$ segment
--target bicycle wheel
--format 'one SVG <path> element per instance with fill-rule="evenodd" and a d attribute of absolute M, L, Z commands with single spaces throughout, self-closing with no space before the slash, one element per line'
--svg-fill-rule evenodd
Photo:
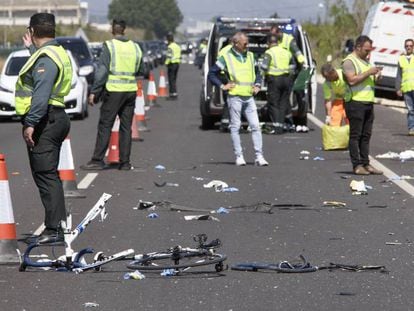
<path fill-rule="evenodd" d="M 141 258 L 133 261 L 127 264 L 127 268 L 135 270 L 147 270 L 182 269 L 193 267 L 211 265 L 215 265 L 215 270 L 219 272 L 224 270 L 223 262 L 227 259 L 226 255 L 218 254 L 212 254 L 204 250 L 199 251 L 183 251 L 164 253 L 154 253 L 145 255 Z"/>

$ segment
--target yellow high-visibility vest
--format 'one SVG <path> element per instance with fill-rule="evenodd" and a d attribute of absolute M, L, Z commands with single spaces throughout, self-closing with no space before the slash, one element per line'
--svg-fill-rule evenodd
<path fill-rule="evenodd" d="M 229 74 L 230 82 L 234 82 L 236 86 L 232 89 L 228 90 L 230 95 L 239 96 L 253 96 L 253 88 L 255 80 L 256 80 L 254 54 L 251 52 L 247 52 L 246 58 L 244 62 L 242 62 L 236 58 L 231 49 L 224 55 L 224 59 L 226 63 L 227 70 Z"/>
<path fill-rule="evenodd" d="M 171 64 L 175 64 L 176 62 L 178 65 L 181 61 L 181 50 L 180 46 L 176 43 L 175 42 L 171 42 L 168 46 L 167 57 L 165 63 L 165 65 Z"/>
<path fill-rule="evenodd" d="M 267 70 L 266 74 L 274 76 L 278 76 L 286 74 L 290 73 L 289 72 L 289 64 L 292 56 L 290 51 L 283 48 L 277 45 L 272 47 L 265 51 L 265 54 L 268 54 L 271 58 L 271 60 L 268 71 Z"/>
<path fill-rule="evenodd" d="M 48 101 L 48 104 L 59 107 L 65 107 L 64 98 L 70 92 L 72 77 L 72 67 L 70 59 L 64 48 L 60 46 L 49 45 L 40 48 L 32 55 L 30 57 L 20 71 L 18 77 L 16 84 L 15 99 L 15 107 L 17 115 L 24 115 L 29 112 L 33 93 L 33 84 L 25 82 L 24 77 L 32 68 L 39 57 L 46 55 L 57 65 L 59 73 L 52 90 L 51 96 Z"/>
<path fill-rule="evenodd" d="M 349 101 L 351 100 L 363 102 L 370 102 L 370 103 L 374 102 L 375 96 L 374 89 L 374 85 L 375 85 L 373 76 L 368 76 L 365 80 L 358 84 L 353 86 L 347 85 L 347 89 L 345 97 L 345 101 Z M 357 57 L 352 53 L 351 53 L 342 61 L 349 60 L 353 63 L 355 69 L 355 73 L 358 75 L 369 70 L 372 66 L 367 62 L 363 61 Z"/>
<path fill-rule="evenodd" d="M 401 89 L 402 92 L 408 92 L 414 90 L 414 56 L 413 54 L 409 61 L 406 56 L 407 55 L 401 55 L 399 59 L 399 64 L 402 70 L 402 74 Z"/>
<path fill-rule="evenodd" d="M 142 57 L 142 52 L 139 45 L 130 40 L 126 41 L 117 40 L 116 38 L 105 42 L 110 52 L 110 62 L 108 79 L 105 86 L 108 91 L 113 92 L 137 92 L 136 73 L 139 69 Z"/>

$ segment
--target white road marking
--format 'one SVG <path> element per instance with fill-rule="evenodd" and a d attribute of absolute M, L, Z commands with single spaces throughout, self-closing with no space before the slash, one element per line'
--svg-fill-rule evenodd
<path fill-rule="evenodd" d="M 40 234 L 45 228 L 45 226 L 43 222 L 34 232 L 33 235 L 40 235 Z"/>
<path fill-rule="evenodd" d="M 87 189 L 89 186 L 98 175 L 98 173 L 89 173 L 77 184 L 78 189 Z"/>
<path fill-rule="evenodd" d="M 387 168 L 387 167 L 371 156 L 370 157 L 370 164 L 376 168 L 383 171 L 384 172 L 384 176 L 390 179 L 394 177 L 399 175 Z M 393 183 L 409 194 L 409 195 L 414 196 L 414 188 L 411 184 L 404 180 L 392 180 Z M 308 119 L 312 121 L 314 124 L 320 128 L 324 125 L 324 123 L 311 114 L 308 114 Z"/>

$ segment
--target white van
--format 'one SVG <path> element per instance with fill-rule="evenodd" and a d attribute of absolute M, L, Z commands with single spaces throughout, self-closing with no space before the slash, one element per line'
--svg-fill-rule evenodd
<path fill-rule="evenodd" d="M 370 64 L 384 67 L 382 71 L 382 78 L 376 82 L 376 88 L 388 91 L 395 91 L 395 80 L 397 73 L 398 60 L 400 55 L 404 52 L 404 41 L 409 38 L 414 39 L 414 4 L 408 0 L 404 1 L 381 1 L 370 8 L 364 26 L 362 34 L 370 37 L 373 41 L 373 49 L 370 55 Z"/>
<path fill-rule="evenodd" d="M 268 49 L 268 37 L 271 26 L 277 24 L 282 27 L 283 32 L 293 35 L 299 48 L 302 52 L 305 58 L 305 64 L 313 73 L 317 67 L 312 56 L 310 43 L 307 34 L 300 25 L 294 19 L 288 18 L 246 18 L 218 17 L 210 32 L 207 47 L 207 51 L 203 67 L 203 80 L 200 99 L 201 129 L 210 129 L 214 127 L 215 122 L 220 121 L 223 110 L 224 101 L 222 91 L 211 84 L 207 77 L 210 67 L 214 65 L 216 61 L 218 52 L 227 44 L 228 39 L 238 31 L 244 31 L 249 39 L 249 51 L 253 52 L 258 63 L 262 61 L 264 52 Z M 304 90 L 292 92 L 292 112 L 295 119 L 305 119 L 308 112 L 315 113 L 316 93 L 317 81 L 314 73 L 307 83 Z M 259 110 L 259 117 L 263 121 L 261 112 L 267 101 L 267 87 L 264 83 L 261 89 L 255 97 L 256 104 Z"/>

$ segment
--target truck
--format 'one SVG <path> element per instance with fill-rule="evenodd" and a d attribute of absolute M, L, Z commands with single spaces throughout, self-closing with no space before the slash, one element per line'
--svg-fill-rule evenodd
<path fill-rule="evenodd" d="M 395 92 L 395 81 L 397 74 L 399 56 L 404 53 L 404 41 L 409 38 L 414 39 L 414 1 L 381 1 L 370 8 L 365 21 L 362 34 L 367 36 L 373 40 L 373 48 L 370 54 L 370 64 L 383 67 L 381 79 L 377 79 L 375 87 L 378 90 Z"/>
<path fill-rule="evenodd" d="M 259 65 L 263 59 L 264 53 L 268 47 L 268 36 L 272 25 L 279 25 L 284 32 L 293 35 L 305 58 L 304 65 L 314 73 L 316 65 L 312 55 L 310 43 L 306 33 L 301 26 L 293 18 L 252 18 L 218 17 L 213 25 L 208 38 L 207 50 L 203 66 L 203 76 L 200 97 L 201 128 L 206 130 L 213 128 L 216 122 L 220 121 L 223 110 L 224 100 L 222 91 L 218 88 L 211 84 L 207 77 L 210 67 L 214 65 L 217 59 L 217 55 L 221 48 L 228 44 L 229 38 L 234 35 L 237 31 L 242 31 L 249 37 L 249 51 L 254 52 L 255 60 Z M 300 119 L 306 118 L 308 112 L 315 112 L 316 92 L 317 84 L 315 74 L 313 74 L 304 89 L 299 91 L 293 91 L 291 97 L 292 111 L 295 118 Z M 267 87 L 264 81 L 259 92 L 255 97 L 256 104 L 258 108 L 260 121 L 265 121 L 266 113 L 264 113 L 267 100 Z"/>

